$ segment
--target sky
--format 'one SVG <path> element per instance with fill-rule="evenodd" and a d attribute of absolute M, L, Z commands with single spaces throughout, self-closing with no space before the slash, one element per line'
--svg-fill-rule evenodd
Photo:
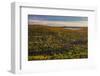
<path fill-rule="evenodd" d="M 34 20 L 47 21 L 87 21 L 89 19 L 86 17 L 80 17 L 68 16 L 56 16 L 44 15 L 28 15 L 28 20 Z"/>
<path fill-rule="evenodd" d="M 51 26 L 74 26 L 74 27 L 76 26 L 81 27 L 79 26 L 86 27 L 88 26 L 88 17 L 84 17 L 72 16 L 58 16 L 44 15 L 28 15 L 28 24 L 30 25 L 39 24 Z"/>

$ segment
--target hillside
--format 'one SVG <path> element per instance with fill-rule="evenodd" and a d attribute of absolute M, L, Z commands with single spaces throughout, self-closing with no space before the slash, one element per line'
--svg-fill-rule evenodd
<path fill-rule="evenodd" d="M 72 59 L 83 58 L 87 58 L 88 56 L 88 44 L 87 44 L 88 42 L 87 37 L 88 39 L 87 31 L 88 31 L 87 27 L 77 27 L 79 28 L 78 30 L 66 29 L 64 29 L 68 27 L 54 27 L 48 26 L 44 25 L 46 26 L 36 25 L 28 25 L 28 59 L 29 61 L 34 60 L 45 60 L 49 59 L 47 60 L 56 59 Z"/>

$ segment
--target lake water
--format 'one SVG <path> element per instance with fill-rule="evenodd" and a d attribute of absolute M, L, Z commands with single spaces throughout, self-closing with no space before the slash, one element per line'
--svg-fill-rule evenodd
<path fill-rule="evenodd" d="M 80 30 L 80 28 L 74 27 L 76 28 L 72 27 L 65 27 L 64 29 L 76 30 Z"/>

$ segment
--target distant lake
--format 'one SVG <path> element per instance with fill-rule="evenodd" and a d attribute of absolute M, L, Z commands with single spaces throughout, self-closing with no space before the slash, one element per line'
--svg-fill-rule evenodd
<path fill-rule="evenodd" d="M 76 30 L 80 30 L 82 28 L 78 27 L 64 27 L 64 29 Z"/>

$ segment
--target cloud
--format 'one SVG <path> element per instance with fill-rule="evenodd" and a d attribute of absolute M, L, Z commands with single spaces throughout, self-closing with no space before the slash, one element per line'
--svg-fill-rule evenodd
<path fill-rule="evenodd" d="M 68 26 L 72 27 L 70 26 L 75 27 L 87 27 L 88 26 L 88 22 L 86 21 L 65 21 L 67 22 L 63 21 L 50 21 L 36 20 L 29 20 L 28 23 L 30 25 L 35 24 L 39 24 L 51 26 Z"/>

